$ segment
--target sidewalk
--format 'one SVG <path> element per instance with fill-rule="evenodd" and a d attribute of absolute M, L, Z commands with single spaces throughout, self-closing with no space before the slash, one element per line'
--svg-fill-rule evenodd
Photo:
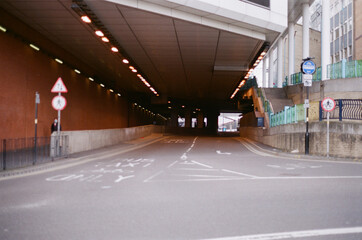
<path fill-rule="evenodd" d="M 360 163 L 362 162 L 362 158 L 355 159 L 351 158 L 345 158 L 329 156 L 331 157 L 327 158 L 326 156 L 316 155 L 306 155 L 303 153 L 299 152 L 297 153 L 285 152 L 280 149 L 274 148 L 270 146 L 257 142 L 247 138 L 242 138 L 240 137 L 236 139 L 238 139 L 246 142 L 252 145 L 257 148 L 257 150 L 270 155 L 274 156 L 278 156 L 296 159 L 301 160 L 305 159 L 306 160 L 317 160 L 328 161 L 349 162 L 355 162 Z"/>
<path fill-rule="evenodd" d="M 151 135 L 144 137 L 125 142 L 122 142 L 116 145 L 111 146 L 98 149 L 77 153 L 70 155 L 66 158 L 56 158 L 54 161 L 42 164 L 25 167 L 16 169 L 8 170 L 0 172 L 0 181 L 4 180 L 33 175 L 46 172 L 53 171 L 70 167 L 86 163 L 95 160 L 99 157 L 106 156 L 110 156 L 123 153 L 141 148 L 161 140 L 165 138 L 162 134 L 151 134 Z"/>

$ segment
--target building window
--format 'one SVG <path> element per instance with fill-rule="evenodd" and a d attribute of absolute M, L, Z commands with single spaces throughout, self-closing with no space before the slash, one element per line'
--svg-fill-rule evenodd
<path fill-rule="evenodd" d="M 335 43 L 335 53 L 338 53 L 339 51 L 339 38 L 336 38 Z"/>
<path fill-rule="evenodd" d="M 333 29 L 333 18 L 334 17 L 330 18 L 330 31 L 334 30 Z"/>
<path fill-rule="evenodd" d="M 349 31 L 348 34 L 348 46 L 352 46 L 352 31 Z"/>
<path fill-rule="evenodd" d="M 333 53 L 333 42 L 334 41 L 330 42 L 330 54 L 332 57 Z"/>
<path fill-rule="evenodd" d="M 337 13 L 334 17 L 334 27 L 336 28 L 339 24 L 339 13 Z"/>
<path fill-rule="evenodd" d="M 249 2 L 253 3 L 257 5 L 260 5 L 265 7 L 270 8 L 270 0 L 244 0 L 245 2 Z"/>
<path fill-rule="evenodd" d="M 351 2 L 348 6 L 348 18 L 351 18 L 352 16 L 352 4 Z"/>

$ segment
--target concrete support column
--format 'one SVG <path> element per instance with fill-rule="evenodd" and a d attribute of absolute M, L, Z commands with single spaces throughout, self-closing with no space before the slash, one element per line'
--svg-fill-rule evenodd
<path fill-rule="evenodd" d="M 283 46 L 283 41 L 281 37 L 278 39 L 277 52 L 277 75 L 276 84 L 278 88 L 282 88 L 283 80 Z"/>
<path fill-rule="evenodd" d="M 266 56 L 265 56 L 262 61 L 263 61 L 263 65 L 262 76 L 262 87 L 264 87 L 264 89 L 267 85 L 267 79 L 266 77 L 267 73 L 266 75 L 267 71 L 267 62 L 266 58 L 267 60 Z"/>
<path fill-rule="evenodd" d="M 189 128 L 193 127 L 191 126 L 192 122 L 192 116 L 191 111 L 190 109 L 186 109 L 185 114 L 185 128 Z"/>
<path fill-rule="evenodd" d="M 329 9 L 329 0 L 323 0 L 322 3 L 322 9 L 321 30 L 321 39 L 322 37 L 321 44 L 321 58 L 322 76 L 322 80 L 327 80 L 327 67 L 330 63 L 330 30 Z"/>
<path fill-rule="evenodd" d="M 294 26 L 295 26 L 294 22 L 289 22 L 288 27 L 288 85 L 291 85 L 291 75 L 295 73 L 295 68 L 294 70 L 295 62 L 295 39 L 294 32 L 295 34 Z"/>
<path fill-rule="evenodd" d="M 302 53 L 302 58 L 304 59 L 308 57 L 310 57 L 309 54 L 309 25 L 310 19 L 309 8 L 309 4 L 307 1 L 305 4 L 304 2 L 302 6 L 303 16 L 303 37 L 302 44 L 303 48 Z"/>
<path fill-rule="evenodd" d="M 269 88 L 273 88 L 273 81 L 274 83 L 273 74 L 273 64 L 272 55 L 273 49 L 270 49 L 269 52 L 268 57 L 269 65 L 269 69 L 268 74 L 269 72 L 268 76 L 269 74 L 269 82 L 268 86 Z"/>
<path fill-rule="evenodd" d="M 202 112 L 198 112 L 197 115 L 197 128 L 203 128 L 204 126 L 204 117 Z"/>

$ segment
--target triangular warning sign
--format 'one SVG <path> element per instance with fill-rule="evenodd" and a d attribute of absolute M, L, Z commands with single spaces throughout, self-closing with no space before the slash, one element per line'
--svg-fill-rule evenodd
<path fill-rule="evenodd" d="M 67 93 L 68 91 L 61 78 L 62 77 L 59 77 L 54 85 L 51 90 L 52 93 Z"/>

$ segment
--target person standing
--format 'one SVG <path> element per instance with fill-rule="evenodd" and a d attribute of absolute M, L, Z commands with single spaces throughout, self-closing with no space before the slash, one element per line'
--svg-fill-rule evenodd
<path fill-rule="evenodd" d="M 58 121 L 59 120 L 55 119 L 51 126 L 51 134 L 55 131 L 59 130 L 58 129 Z M 60 125 L 60 129 L 61 131 L 61 127 Z"/>

